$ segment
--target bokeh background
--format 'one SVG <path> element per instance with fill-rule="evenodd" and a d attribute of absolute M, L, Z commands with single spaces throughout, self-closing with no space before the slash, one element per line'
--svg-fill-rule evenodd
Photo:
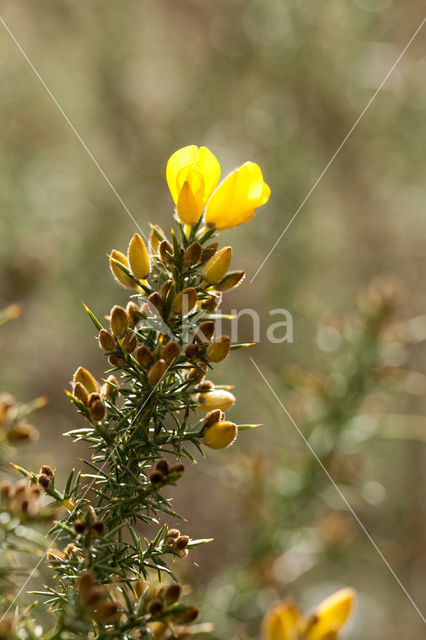
<path fill-rule="evenodd" d="M 259 163 L 272 190 L 271 201 L 250 224 L 222 234 L 223 242 L 234 245 L 234 265 L 252 276 L 423 19 L 425 6 L 421 0 L 262 0 L 74 2 L 61 0 L 3 0 L 1 15 L 142 229 L 148 234 L 148 220 L 169 229 L 173 211 L 164 176 L 166 160 L 175 149 L 186 144 L 208 145 L 220 159 L 224 173 L 249 159 Z M 262 319 L 261 341 L 251 354 L 306 434 L 420 609 L 426 608 L 425 443 L 425 295 L 425 167 L 426 47 L 422 29 L 252 285 L 247 278 L 228 306 L 257 309 Z M 100 316 L 127 298 L 108 274 L 106 253 L 114 247 L 123 250 L 136 227 L 5 29 L 0 23 L 0 304 L 22 303 L 24 316 L 1 330 L 0 388 L 24 400 L 46 393 L 50 404 L 34 418 L 41 435 L 38 443 L 20 451 L 15 461 L 37 470 L 41 463 L 53 464 L 63 476 L 84 453 L 60 435 L 81 423 L 62 392 L 79 364 L 101 376 L 104 364 L 81 300 Z M 176 503 L 186 514 L 191 535 L 216 539 L 176 569 L 193 585 L 194 598 L 205 603 L 204 619 L 215 622 L 218 638 L 257 638 L 261 614 L 274 600 L 291 594 L 307 609 L 337 588 L 351 584 L 359 591 L 358 610 L 346 638 L 419 640 L 424 623 L 323 473 L 314 464 L 305 444 L 243 351 L 238 351 L 216 372 L 217 381 L 235 384 L 238 402 L 230 415 L 237 423 L 263 422 L 262 430 L 243 433 L 232 450 L 207 455 L 207 461 L 189 472 Z M 400 371 L 390 385 L 370 373 L 371 345 L 353 339 L 365 319 L 365 306 L 356 304 L 360 294 L 379 275 L 398 281 L 398 303 L 382 369 Z M 286 307 L 294 318 L 294 343 L 272 345 L 265 339 L 269 309 Z M 241 322 L 241 340 L 250 339 L 249 319 Z M 340 446 L 330 457 L 330 438 Z M 366 378 L 354 381 L 354 370 Z"/>

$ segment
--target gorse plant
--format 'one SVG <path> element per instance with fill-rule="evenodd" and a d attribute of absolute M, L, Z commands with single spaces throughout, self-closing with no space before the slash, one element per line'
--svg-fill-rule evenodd
<path fill-rule="evenodd" d="M 47 555 L 55 576 L 38 596 L 42 596 L 55 616 L 55 623 L 43 638 L 186 638 L 199 615 L 198 607 L 181 602 L 181 588 L 173 572 L 172 562 L 207 540 L 192 540 L 182 532 L 162 524 L 151 541 L 141 537 L 139 525 L 158 522 L 164 516 L 178 517 L 162 490 L 177 483 L 184 472 L 183 459 L 194 460 L 194 452 L 202 453 L 203 445 L 219 450 L 233 444 L 239 430 L 257 425 L 237 425 L 225 419 L 224 413 L 236 400 L 226 386 L 216 386 L 205 378 L 213 365 L 225 359 L 231 350 L 245 345 L 232 345 L 229 337 L 215 334 L 215 313 L 223 293 L 241 283 L 245 271 L 230 271 L 232 247 L 218 248 L 218 243 L 212 240 L 216 230 L 236 226 L 251 219 L 256 208 L 268 201 L 269 190 L 256 163 L 245 163 L 217 187 L 220 171 L 218 161 L 208 149 L 192 146 L 176 151 L 167 164 L 167 179 L 176 207 L 177 231 L 168 238 L 158 225 L 152 225 L 149 253 L 140 234 L 133 235 L 126 255 L 115 249 L 110 253 L 110 267 L 117 282 L 132 292 L 128 307 L 113 306 L 107 328 L 86 308 L 98 331 L 99 345 L 107 356 L 109 369 L 102 383 L 82 366 L 75 372 L 69 397 L 88 424 L 66 434 L 74 440 L 86 442 L 91 454 L 84 473 L 71 472 L 63 490 L 57 489 L 54 470 L 47 463 L 37 473 L 16 467 L 29 481 L 30 490 L 41 488 L 54 500 L 52 507 L 65 509 L 68 513 L 56 520 L 49 534 L 52 542 Z M 2 622 L 8 637 L 30 637 L 11 616 Z M 14 500 L 14 488 L 9 486 L 2 505 L 9 510 Z"/>

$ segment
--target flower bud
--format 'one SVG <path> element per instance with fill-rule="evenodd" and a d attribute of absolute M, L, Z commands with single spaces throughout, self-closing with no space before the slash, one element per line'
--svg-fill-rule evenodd
<path fill-rule="evenodd" d="M 155 470 L 150 474 L 149 479 L 151 483 L 154 487 L 160 486 L 163 484 L 164 480 L 164 476 L 162 472 L 158 470 Z"/>
<path fill-rule="evenodd" d="M 191 287 L 183 290 L 178 293 L 174 299 L 172 304 L 172 308 L 175 313 L 182 315 L 188 315 L 194 308 L 196 304 L 197 300 L 197 293 L 195 289 Z"/>
<path fill-rule="evenodd" d="M 203 249 L 201 257 L 201 262 L 204 263 L 214 256 L 218 248 L 219 244 L 218 242 L 215 242 L 208 245 L 208 246 Z"/>
<path fill-rule="evenodd" d="M 178 602 L 181 596 L 182 589 L 180 584 L 176 583 L 175 584 L 171 584 L 167 587 L 164 592 L 164 601 L 166 606 L 170 606 Z"/>
<path fill-rule="evenodd" d="M 54 472 L 52 468 L 48 465 L 42 465 L 40 469 L 40 474 L 45 474 L 52 478 L 54 477 Z"/>
<path fill-rule="evenodd" d="M 223 280 L 221 283 L 216 285 L 218 290 L 224 292 L 222 291 L 227 291 L 239 286 L 243 280 L 245 276 L 246 270 L 240 270 L 242 271 L 237 271 L 229 273 Z"/>
<path fill-rule="evenodd" d="M 195 334 L 195 338 L 199 344 L 205 344 L 209 342 L 213 336 L 215 328 L 215 323 L 212 321 L 206 321 L 199 325 L 197 329 Z"/>
<path fill-rule="evenodd" d="M 204 277 L 207 282 L 213 284 L 219 282 L 226 274 L 230 266 L 232 255 L 232 247 L 224 247 L 217 252 L 207 263 L 203 272 Z"/>
<path fill-rule="evenodd" d="M 33 426 L 26 423 L 20 423 L 13 426 L 7 433 L 7 440 L 12 443 L 19 443 L 24 442 L 30 440 L 34 440 L 37 438 L 38 434 L 37 430 Z"/>
<path fill-rule="evenodd" d="M 120 306 L 116 305 L 111 310 L 110 324 L 112 332 L 114 336 L 118 337 L 122 337 L 126 332 L 128 328 L 128 318 L 125 309 Z"/>
<path fill-rule="evenodd" d="M 101 520 L 95 520 L 92 525 L 91 527 L 93 531 L 96 535 L 101 535 L 104 533 L 105 529 L 105 525 L 103 521 Z"/>
<path fill-rule="evenodd" d="M 150 367 L 153 361 L 153 357 L 149 349 L 145 345 L 141 345 L 135 352 L 135 357 L 140 366 L 146 369 Z"/>
<path fill-rule="evenodd" d="M 119 606 L 117 602 L 108 600 L 104 600 L 97 608 L 97 616 L 98 620 L 102 622 L 106 622 L 112 619 L 117 613 L 119 609 Z"/>
<path fill-rule="evenodd" d="M 142 237 L 137 233 L 135 233 L 130 242 L 128 249 L 128 261 L 132 272 L 135 277 L 140 280 L 145 280 L 148 276 L 150 272 L 150 261 L 148 253 Z"/>
<path fill-rule="evenodd" d="M 205 309 L 206 311 L 213 312 L 220 306 L 222 299 L 222 292 L 216 291 L 214 295 L 209 295 L 204 299 L 202 300 L 201 305 L 202 309 Z"/>
<path fill-rule="evenodd" d="M 127 353 L 131 353 L 136 349 L 138 342 L 137 343 L 137 338 L 134 332 L 130 331 L 129 331 L 125 336 L 122 343 L 122 349 Z"/>
<path fill-rule="evenodd" d="M 205 431 L 204 438 L 205 444 L 212 449 L 222 449 L 230 446 L 236 439 L 238 431 L 237 427 L 233 422 L 216 422 Z"/>
<path fill-rule="evenodd" d="M 98 393 L 94 393 L 89 396 L 88 403 L 89 413 L 91 418 L 96 422 L 101 421 L 105 416 L 106 411 L 103 403 Z"/>
<path fill-rule="evenodd" d="M 223 411 L 226 411 L 235 403 L 236 399 L 234 395 L 226 390 L 218 389 L 204 393 L 200 393 L 198 397 L 198 408 L 203 411 L 208 412 L 214 409 L 219 409 Z"/>
<path fill-rule="evenodd" d="M 183 223 L 191 226 L 197 223 L 201 213 L 200 207 L 188 181 L 185 181 L 179 194 L 176 206 L 176 212 L 179 219 Z"/>
<path fill-rule="evenodd" d="M 119 391 L 115 388 L 119 386 L 118 381 L 114 375 L 110 375 L 103 386 L 101 395 L 109 399 L 114 399 Z"/>
<path fill-rule="evenodd" d="M 137 285 L 132 278 L 125 273 L 111 258 L 112 258 L 120 262 L 124 266 L 129 270 L 129 265 L 127 257 L 124 254 L 117 250 L 113 249 L 111 252 L 110 264 L 110 268 L 113 275 L 116 281 L 121 285 L 126 288 L 131 289 L 135 289 Z"/>
<path fill-rule="evenodd" d="M 180 476 L 185 472 L 185 466 L 183 463 L 179 463 L 170 467 L 169 472 L 171 474 L 176 474 Z"/>
<path fill-rule="evenodd" d="M 206 416 L 203 422 L 203 425 L 205 429 L 209 428 L 209 427 L 218 422 L 220 422 L 224 420 L 224 414 L 220 409 L 216 409 L 211 411 L 210 411 Z"/>
<path fill-rule="evenodd" d="M 166 265 L 171 264 L 172 260 L 173 252 L 173 248 L 171 244 L 166 240 L 164 240 L 160 243 L 159 248 L 159 255 L 162 262 Z"/>
<path fill-rule="evenodd" d="M 51 486 L 52 482 L 52 478 L 49 475 L 42 473 L 37 476 L 37 481 L 40 486 L 44 489 L 46 490 Z"/>
<path fill-rule="evenodd" d="M 207 367 L 205 364 L 200 362 L 197 367 L 194 367 L 188 370 L 187 376 L 188 380 L 191 380 L 193 384 L 197 384 L 198 383 L 204 378 Z"/>
<path fill-rule="evenodd" d="M 167 370 L 167 364 L 164 359 L 160 359 L 152 365 L 148 372 L 148 379 L 151 385 L 155 386 L 161 381 L 165 374 Z"/>
<path fill-rule="evenodd" d="M 148 296 L 148 302 L 149 310 L 153 313 L 157 312 L 161 314 L 162 314 L 164 305 L 164 302 L 161 296 L 158 292 L 154 292 Z"/>
<path fill-rule="evenodd" d="M 171 287 L 174 283 L 174 281 L 169 279 L 164 282 L 161 287 L 159 291 L 161 298 L 162 298 L 164 302 L 166 298 L 169 291 Z"/>
<path fill-rule="evenodd" d="M 184 625 L 191 624 L 196 621 L 199 616 L 200 611 L 198 607 L 194 606 L 175 614 L 174 619 L 179 625 Z"/>
<path fill-rule="evenodd" d="M 195 344 L 189 344 L 185 349 L 185 353 L 186 357 L 190 360 L 192 360 L 197 356 L 199 349 L 198 345 L 194 343 Z"/>
<path fill-rule="evenodd" d="M 175 545 L 177 549 L 182 550 L 186 548 L 190 540 L 189 536 L 185 535 L 182 535 L 177 538 Z"/>
<path fill-rule="evenodd" d="M 95 380 L 88 370 L 84 369 L 83 367 L 79 367 L 74 374 L 73 379 L 74 384 L 79 382 L 86 388 L 89 393 L 96 392 L 97 390 L 97 384 Z"/>
<path fill-rule="evenodd" d="M 231 341 L 228 336 L 221 336 L 216 339 L 207 347 L 206 356 L 209 361 L 217 363 L 221 361 L 226 358 L 230 351 Z"/>
<path fill-rule="evenodd" d="M 156 469 L 166 476 L 168 475 L 170 471 L 169 469 L 169 465 L 168 461 L 164 458 L 161 458 L 156 464 Z"/>
<path fill-rule="evenodd" d="M 113 336 L 107 330 L 103 329 L 101 329 L 99 333 L 99 343 L 101 348 L 105 351 L 110 352 L 108 351 L 113 351 L 115 347 L 115 341 Z"/>
<path fill-rule="evenodd" d="M 140 310 L 137 304 L 133 301 L 129 301 L 127 305 L 126 306 L 126 312 L 128 317 L 129 327 L 133 328 L 139 321 L 140 319 Z"/>
<path fill-rule="evenodd" d="M 200 261 L 202 250 L 200 243 L 198 241 L 194 241 L 184 252 L 183 259 L 183 263 L 184 267 L 188 267 L 192 266 L 196 264 Z"/>
<path fill-rule="evenodd" d="M 151 252 L 155 254 L 157 253 L 160 244 L 165 237 L 164 231 L 162 229 L 159 225 L 151 225 L 150 244 Z"/>
<path fill-rule="evenodd" d="M 166 361 L 166 363 L 170 365 L 172 363 L 176 360 L 180 353 L 180 347 L 178 343 L 174 341 L 170 341 L 165 345 L 162 348 L 160 352 L 160 357 Z"/>

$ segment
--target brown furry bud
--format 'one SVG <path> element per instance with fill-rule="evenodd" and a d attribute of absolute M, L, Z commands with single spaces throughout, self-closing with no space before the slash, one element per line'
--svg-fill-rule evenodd
<path fill-rule="evenodd" d="M 12 443 L 19 443 L 27 441 L 36 439 L 38 433 L 36 429 L 32 426 L 26 423 L 19 423 L 10 429 L 7 434 L 7 440 Z"/>
<path fill-rule="evenodd" d="M 42 465 L 40 469 L 40 474 L 45 474 L 52 478 L 54 477 L 54 472 L 50 466 L 48 465 Z"/>
<path fill-rule="evenodd" d="M 180 531 L 177 529 L 173 529 L 175 528 L 171 529 L 167 532 L 167 538 L 173 539 L 177 539 L 180 535 Z"/>
<path fill-rule="evenodd" d="M 45 474 L 40 474 L 37 476 L 37 480 L 38 484 L 46 490 L 50 487 L 52 483 L 52 478 Z"/>
<path fill-rule="evenodd" d="M 200 392 L 201 391 L 208 391 L 214 388 L 214 386 L 213 382 L 208 380 L 203 380 L 199 385 Z"/>
<path fill-rule="evenodd" d="M 97 535 L 101 535 L 104 533 L 105 529 L 105 525 L 103 521 L 101 520 L 95 520 L 92 525 L 92 529 Z"/>
<path fill-rule="evenodd" d="M 200 611 L 198 607 L 194 606 L 189 608 L 184 611 L 175 614 L 174 619 L 178 624 L 184 625 L 191 624 L 196 621 L 199 616 Z"/>
<path fill-rule="evenodd" d="M 158 313 L 162 314 L 164 306 L 164 304 L 163 300 L 161 296 L 158 292 L 154 292 L 148 296 L 148 303 L 149 309 L 151 313 L 155 313 L 155 309 Z"/>
<path fill-rule="evenodd" d="M 174 312 L 180 315 L 186 315 L 190 313 L 194 308 L 196 304 L 197 300 L 197 293 L 195 289 L 190 287 L 179 292 L 174 299 L 172 304 L 172 308 Z"/>
<path fill-rule="evenodd" d="M 164 483 L 164 478 L 163 473 L 160 472 L 162 471 L 156 470 L 150 474 L 149 479 L 152 485 L 155 486 L 160 486 Z"/>
<path fill-rule="evenodd" d="M 178 343 L 174 341 L 171 341 L 164 345 L 161 350 L 160 353 L 161 358 L 165 360 L 167 364 L 171 364 L 176 360 L 180 353 L 180 347 Z"/>
<path fill-rule="evenodd" d="M 162 602 L 158 599 L 153 599 L 148 605 L 148 610 L 149 614 L 153 617 L 155 617 L 162 613 L 163 609 L 163 607 Z"/>
<path fill-rule="evenodd" d="M 137 342 L 137 338 L 134 332 L 130 331 L 125 335 L 125 336 L 122 343 L 122 349 L 127 353 L 132 353 L 136 348 L 138 343 Z"/>
<path fill-rule="evenodd" d="M 101 329 L 99 333 L 99 344 L 101 348 L 105 351 L 113 351 L 115 347 L 115 342 L 114 338 L 111 333 L 104 329 Z"/>
<path fill-rule="evenodd" d="M 9 482 L 5 481 L 0 483 L 0 498 L 4 500 L 5 501 L 9 500 L 13 495 L 13 488 L 12 486 Z"/>
<path fill-rule="evenodd" d="M 73 395 L 81 402 L 86 405 L 87 405 L 89 396 L 89 393 L 85 387 L 79 382 L 78 382 L 73 385 Z"/>
<path fill-rule="evenodd" d="M 189 536 L 183 535 L 181 536 L 179 536 L 176 541 L 176 548 L 180 550 L 182 550 L 186 548 L 190 540 Z"/>
<path fill-rule="evenodd" d="M 185 353 L 186 357 L 190 360 L 193 360 L 197 356 L 199 349 L 198 345 L 194 343 L 195 344 L 189 344 L 185 349 Z"/>
<path fill-rule="evenodd" d="M 181 475 L 184 473 L 185 469 L 184 463 L 183 465 L 181 462 L 170 467 L 169 473 L 172 474 L 176 474 Z"/>
<path fill-rule="evenodd" d="M 88 403 L 89 413 L 92 419 L 97 422 L 101 421 L 105 417 L 106 411 L 105 406 L 100 398 L 99 394 L 92 394 L 89 396 Z"/>
<path fill-rule="evenodd" d="M 77 588 L 80 595 L 85 594 L 94 587 L 95 583 L 93 574 L 89 571 L 85 569 L 80 575 L 77 581 Z"/>
<path fill-rule="evenodd" d="M 166 606 L 170 606 L 174 604 L 180 600 L 181 594 L 182 589 L 180 584 L 174 583 L 176 584 L 171 584 L 165 589 L 164 594 L 164 601 Z"/>
<path fill-rule="evenodd" d="M 153 361 L 153 357 L 149 349 L 145 345 L 141 345 L 135 352 L 135 357 L 140 366 L 144 368 L 149 368 Z"/>
<path fill-rule="evenodd" d="M 148 372 L 148 380 L 152 386 L 156 386 L 164 377 L 166 373 L 167 369 L 167 364 L 164 359 L 160 359 L 152 365 Z"/>
<path fill-rule="evenodd" d="M 162 262 L 167 265 L 171 263 L 173 254 L 173 248 L 171 244 L 166 240 L 164 240 L 160 243 L 159 248 L 159 255 Z"/>
<path fill-rule="evenodd" d="M 81 519 L 76 519 L 73 524 L 73 528 L 76 534 L 81 534 L 85 532 L 86 530 L 86 525 L 85 521 Z"/>
<path fill-rule="evenodd" d="M 128 317 L 129 325 L 129 326 L 133 327 L 136 325 L 140 318 L 140 310 L 137 304 L 133 301 L 129 301 L 127 305 L 126 306 L 126 312 Z"/>
<path fill-rule="evenodd" d="M 198 241 L 194 241 L 184 252 L 183 259 L 183 263 L 184 267 L 192 266 L 196 264 L 200 261 L 202 250 L 200 243 Z"/>
<path fill-rule="evenodd" d="M 199 363 L 199 367 L 194 367 L 190 369 L 189 370 L 187 375 L 189 380 L 190 379 L 193 383 L 194 384 L 199 383 L 204 378 L 206 370 L 207 370 L 207 365 L 204 364 L 206 363 Z"/>
<path fill-rule="evenodd" d="M 117 367 L 124 363 L 123 359 L 118 356 L 114 354 L 108 357 L 108 361 L 113 367 Z"/>
<path fill-rule="evenodd" d="M 214 340 L 208 347 L 206 353 L 206 357 L 212 362 L 216 363 L 221 361 L 226 358 L 230 351 L 231 341 L 228 336 L 221 336 Z"/>
<path fill-rule="evenodd" d="M 161 458 L 156 464 L 156 469 L 166 476 L 169 474 L 169 465 L 168 461 L 164 458 Z"/>
<path fill-rule="evenodd" d="M 215 329 L 215 323 L 212 321 L 206 321 L 201 323 L 197 329 L 195 334 L 195 338 L 199 344 L 205 344 L 209 342 L 213 336 Z"/>
<path fill-rule="evenodd" d="M 174 281 L 169 279 L 164 282 L 161 287 L 159 291 L 161 298 L 165 301 L 167 295 L 170 290 L 171 287 L 174 283 Z"/>
<path fill-rule="evenodd" d="M 127 314 L 124 308 L 116 304 L 111 310 L 110 323 L 112 332 L 114 336 L 119 337 L 125 334 L 128 328 L 128 319 Z"/>
<path fill-rule="evenodd" d="M 204 263 L 208 261 L 216 252 L 219 245 L 218 241 L 210 244 L 208 246 L 203 249 L 201 257 L 201 262 Z"/>
<path fill-rule="evenodd" d="M 218 422 L 222 422 L 224 419 L 224 414 L 220 409 L 217 409 L 210 411 L 206 416 L 203 422 L 204 428 L 206 429 L 214 424 Z"/>

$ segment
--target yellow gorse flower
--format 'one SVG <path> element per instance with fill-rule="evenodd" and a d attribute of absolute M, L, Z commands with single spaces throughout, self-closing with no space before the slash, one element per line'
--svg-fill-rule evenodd
<path fill-rule="evenodd" d="M 235 170 L 217 187 L 220 176 L 220 165 L 213 153 L 205 147 L 190 145 L 177 150 L 170 158 L 167 164 L 166 175 L 169 188 L 176 207 L 177 216 L 183 224 L 193 225 L 198 222 L 205 208 L 205 220 L 208 225 L 214 226 L 219 230 L 231 228 L 251 220 L 257 208 L 266 203 L 270 196 L 270 188 L 264 181 L 260 167 L 256 163 L 247 162 Z"/>
<path fill-rule="evenodd" d="M 293 601 L 288 601 L 274 605 L 270 608 L 265 617 L 263 625 L 263 636 L 265 640 L 335 640 L 346 621 L 354 604 L 355 594 L 351 588 L 345 588 L 332 595 L 319 604 L 311 616 L 305 618 L 297 605 Z"/>
<path fill-rule="evenodd" d="M 268 201 L 271 192 L 269 187 L 264 181 L 260 167 L 255 163 L 247 162 L 235 170 L 222 182 L 209 201 L 207 207 L 205 215 L 206 223 L 215 225 L 217 229 L 225 229 L 234 227 L 251 220 L 257 208 L 263 205 Z"/>
<path fill-rule="evenodd" d="M 169 188 L 176 207 L 178 217 L 183 223 L 192 225 L 197 222 L 209 198 L 215 189 L 220 179 L 220 166 L 218 160 L 210 150 L 205 147 L 198 147 L 194 145 L 189 145 L 178 150 L 171 156 L 167 164 L 166 175 Z"/>

